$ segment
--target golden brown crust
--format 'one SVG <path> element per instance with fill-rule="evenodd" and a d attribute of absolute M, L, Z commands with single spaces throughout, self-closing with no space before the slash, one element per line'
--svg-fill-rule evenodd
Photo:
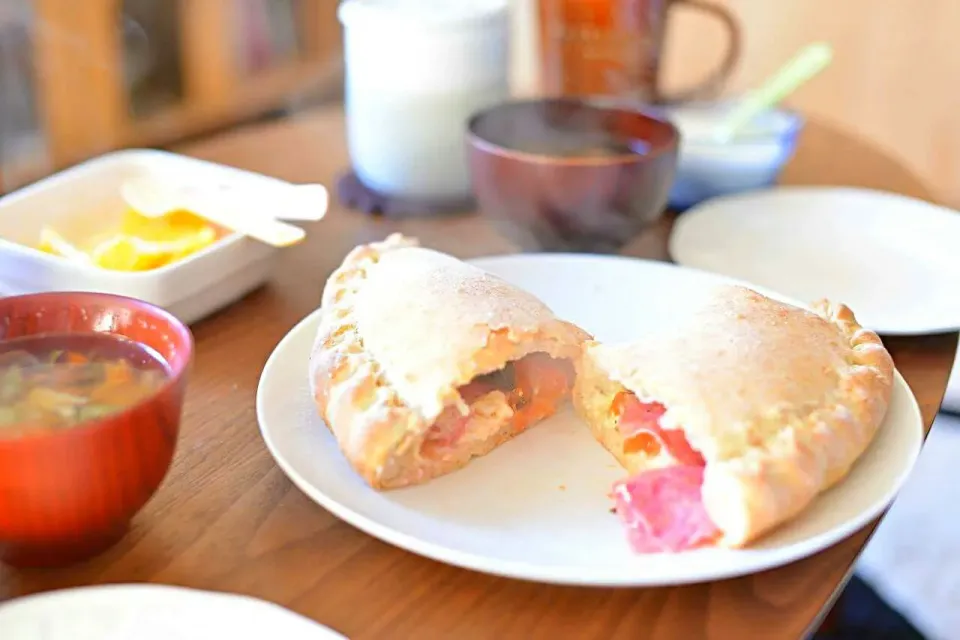
<path fill-rule="evenodd" d="M 459 468 L 472 457 L 482 455 L 513 435 L 506 430 L 443 459 L 426 459 L 419 454 L 424 435 L 447 406 L 454 405 L 466 409 L 457 389 L 478 375 L 502 368 L 507 363 L 534 352 L 544 352 L 554 357 L 575 359 L 587 334 L 573 325 L 559 320 L 540 300 L 492 275 L 445 254 L 417 247 L 416 241 L 395 234 L 384 241 L 355 248 L 331 276 L 324 290 L 320 325 L 310 362 L 310 379 L 318 409 L 336 437 L 347 459 L 366 481 L 375 488 L 389 488 L 418 483 Z"/>
<path fill-rule="evenodd" d="M 586 344 L 573 394 L 575 406 L 601 442 L 633 473 L 672 462 L 668 458 L 647 459 L 643 454 L 625 455 L 612 419 L 602 413 L 618 390 L 628 389 L 646 401 L 656 400 L 668 409 L 661 422 L 667 428 L 682 428 L 689 442 L 707 461 L 703 490 L 704 504 L 712 519 L 724 533 L 722 544 L 739 547 L 800 512 L 821 492 L 841 479 L 870 443 L 887 410 L 893 380 L 894 364 L 877 335 L 861 327 L 848 307 L 824 302 L 816 304 L 814 313 L 780 303 L 742 287 L 723 287 L 696 313 L 679 320 L 670 331 L 626 345 Z"/>

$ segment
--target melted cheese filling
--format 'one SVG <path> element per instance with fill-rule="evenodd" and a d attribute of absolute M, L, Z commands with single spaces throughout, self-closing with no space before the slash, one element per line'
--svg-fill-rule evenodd
<path fill-rule="evenodd" d="M 508 364 L 502 369 L 476 378 L 459 389 L 462 400 L 469 408 L 464 415 L 457 406 L 448 406 L 427 434 L 420 452 L 426 457 L 443 457 L 460 448 L 470 448 L 495 436 L 509 426 L 508 433 L 519 433 L 554 413 L 561 402 L 569 395 L 573 377 L 573 368 L 568 361 L 553 358 L 543 353 L 535 353 Z"/>

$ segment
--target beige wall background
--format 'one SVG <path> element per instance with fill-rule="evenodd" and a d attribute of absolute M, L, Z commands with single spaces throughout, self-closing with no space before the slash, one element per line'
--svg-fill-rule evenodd
<path fill-rule="evenodd" d="M 830 41 L 835 51 L 833 66 L 790 97 L 788 104 L 842 135 L 823 139 L 823 145 L 836 144 L 841 137 L 846 146 L 871 147 L 912 172 L 932 199 L 960 209 L 960 0 L 699 0 L 721 5 L 737 16 L 742 32 L 742 56 L 724 94 L 736 93 L 761 82 L 806 43 L 817 40 Z M 726 45 L 724 28 L 707 14 L 679 3 L 670 9 L 662 72 L 663 87 L 668 90 L 694 85 L 718 63 Z M 515 11 L 515 33 L 526 31 L 520 23 L 529 22 L 532 0 L 513 0 Z M 534 84 L 531 61 L 514 61 L 514 72 L 522 84 Z M 840 176 L 857 174 L 857 167 L 829 173 Z"/>
<path fill-rule="evenodd" d="M 761 81 L 805 43 L 815 40 L 828 40 L 836 50 L 831 68 L 797 92 L 788 102 L 803 112 L 875 145 L 917 174 L 938 201 L 960 208 L 960 0 L 715 0 L 735 14 L 742 25 L 743 55 L 727 92 L 737 92 Z M 680 5 L 671 10 L 664 69 L 666 87 L 690 85 L 710 71 L 725 46 L 722 28 L 705 15 Z"/>

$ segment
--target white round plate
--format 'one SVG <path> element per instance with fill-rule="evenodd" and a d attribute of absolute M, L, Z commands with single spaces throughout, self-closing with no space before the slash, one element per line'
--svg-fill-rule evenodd
<path fill-rule="evenodd" d="M 216 638 L 281 638 L 285 640 L 346 640 L 344 636 L 279 606 L 252 597 L 159 585 L 131 584 L 88 587 L 49 592 L 13 600 L 0 606 L 0 636 L 5 640 L 208 640 Z"/>
<path fill-rule="evenodd" d="M 922 423 L 916 400 L 898 374 L 890 411 L 877 437 L 845 481 L 819 498 L 803 515 L 747 550 L 704 549 L 675 555 L 636 555 L 631 551 L 608 496 L 611 484 L 625 474 L 570 410 L 563 411 L 463 469 L 420 486 L 381 493 L 372 490 L 352 471 L 315 409 L 307 382 L 307 363 L 319 321 L 316 312 L 301 322 L 281 341 L 266 364 L 258 387 L 257 410 L 263 438 L 280 467 L 305 494 L 340 518 L 373 536 L 418 554 L 463 567 L 499 575 L 550 583 L 622 586 L 652 586 L 722 579 L 781 565 L 816 552 L 853 533 L 881 513 L 903 482 L 921 449 Z M 487 258 L 473 262 L 538 296 L 559 314 L 605 341 L 628 340 L 683 313 L 724 279 L 719 276 L 666 264 L 622 258 L 541 254 Z"/>
<path fill-rule="evenodd" d="M 894 194 L 854 188 L 812 187 L 787 187 L 713 199 L 691 209 L 678 218 L 669 242 L 670 255 L 680 264 L 719 273 L 774 290 L 808 303 L 824 297 L 850 305 L 862 324 L 884 335 L 915 335 L 960 329 L 960 215 L 952 210 Z"/>

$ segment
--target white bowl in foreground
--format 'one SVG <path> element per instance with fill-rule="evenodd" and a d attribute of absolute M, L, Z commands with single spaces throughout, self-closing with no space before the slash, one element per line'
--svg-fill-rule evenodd
<path fill-rule="evenodd" d="M 112 584 L 53 591 L 14 599 L 0 605 L 0 625 L 4 640 L 208 640 L 224 638 L 276 638 L 286 640 L 345 640 L 344 636 L 327 627 L 275 604 L 249 596 L 164 585 L 140 584 Z"/>

